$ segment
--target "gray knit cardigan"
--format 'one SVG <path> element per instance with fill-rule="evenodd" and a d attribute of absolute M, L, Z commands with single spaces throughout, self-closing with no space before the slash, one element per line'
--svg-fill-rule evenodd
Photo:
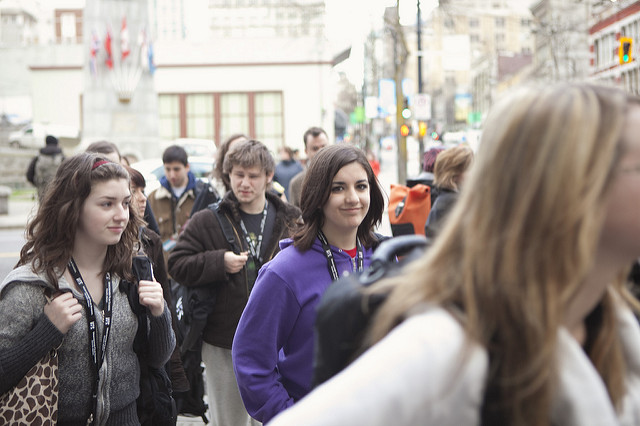
<path fill-rule="evenodd" d="M 36 275 L 29 266 L 21 266 L 9 273 L 0 286 L 0 394 L 9 389 L 48 351 L 62 343 L 58 351 L 59 357 L 59 425 L 85 424 L 91 410 L 91 391 L 94 380 L 85 310 L 81 310 L 83 317 L 73 325 L 66 335 L 62 335 L 43 313 L 45 303 L 44 288 L 51 287 L 45 276 Z M 139 393 L 139 382 L 140 372 L 137 357 L 133 350 L 133 343 L 137 328 L 137 320 L 131 309 L 125 293 L 119 290 L 119 277 L 113 277 L 113 306 L 111 330 L 104 363 L 101 368 L 98 394 L 97 425 L 137 425 L 136 400 Z M 161 367 L 167 362 L 175 345 L 175 336 L 172 329 L 169 309 L 165 306 L 164 314 L 159 317 L 150 317 L 150 366 Z M 84 305 L 84 295 L 69 285 L 64 276 L 59 279 L 59 286 L 62 291 L 70 291 Z M 103 322 L 101 306 L 95 309 L 99 332 L 98 337 L 101 344 Z"/>

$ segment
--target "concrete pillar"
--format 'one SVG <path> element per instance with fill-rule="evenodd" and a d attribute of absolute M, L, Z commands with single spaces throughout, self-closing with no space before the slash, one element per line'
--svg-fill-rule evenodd
<path fill-rule="evenodd" d="M 4 186 L 0 186 L 0 215 L 7 215 L 9 211 L 9 207 L 8 209 L 9 203 L 9 195 L 10 197 L 12 191 L 11 188 Z"/>

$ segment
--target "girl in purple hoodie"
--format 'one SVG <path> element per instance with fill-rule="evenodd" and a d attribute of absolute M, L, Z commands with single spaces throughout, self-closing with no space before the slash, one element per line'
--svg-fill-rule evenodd
<path fill-rule="evenodd" d="M 384 199 L 379 184 L 363 151 L 353 146 L 342 144 L 325 148 L 317 154 L 309 168 L 303 184 L 301 200 L 303 224 L 293 238 L 280 241 L 281 252 L 261 269 L 235 334 L 232 351 L 234 368 L 241 396 L 250 415 L 265 424 L 277 414 L 295 403 L 311 390 L 313 354 L 313 330 L 316 314 L 316 307 L 328 286 L 342 275 L 367 268 L 374 247 L 378 241 L 373 229 L 381 222 L 384 206 Z"/>

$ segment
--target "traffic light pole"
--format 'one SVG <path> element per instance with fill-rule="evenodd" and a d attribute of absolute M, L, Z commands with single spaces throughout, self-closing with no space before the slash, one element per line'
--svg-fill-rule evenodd
<path fill-rule="evenodd" d="M 404 122 L 402 115 L 404 96 L 402 88 L 402 81 L 404 74 L 404 68 L 407 57 L 407 51 L 399 16 L 399 0 L 396 0 L 396 15 L 394 25 L 394 40 L 395 74 L 394 76 L 396 93 L 396 129 L 397 151 L 397 165 L 398 183 L 404 185 L 407 179 L 407 157 L 406 136 L 401 135 L 401 126 Z"/>
<path fill-rule="evenodd" d="M 417 65 L 418 93 L 423 94 L 422 63 L 422 58 L 423 54 L 422 49 L 422 42 L 421 38 L 422 34 L 421 27 L 421 11 L 420 0 L 417 0 L 417 26 L 416 24 L 417 32 Z M 422 161 L 424 153 L 424 136 L 419 131 L 418 135 L 419 149 L 419 154 L 418 158 L 420 163 L 420 171 L 422 168 Z"/>

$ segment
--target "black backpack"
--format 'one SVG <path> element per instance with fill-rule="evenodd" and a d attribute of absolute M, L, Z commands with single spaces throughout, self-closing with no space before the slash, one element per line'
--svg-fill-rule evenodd
<path fill-rule="evenodd" d="M 126 293 L 132 310 L 138 319 L 138 327 L 133 346 L 138 358 L 140 366 L 140 394 L 137 400 L 137 410 L 139 420 L 142 426 L 172 426 L 176 424 L 178 414 L 172 390 L 171 382 L 166 368 L 156 368 L 149 365 L 146 361 L 149 348 L 148 339 L 148 308 L 140 304 L 139 300 L 137 283 L 131 283 L 122 279 L 120 289 Z M 153 280 L 151 262 L 146 256 L 139 255 L 133 258 L 133 271 L 137 280 Z"/>
<path fill-rule="evenodd" d="M 380 280 L 398 274 L 403 266 L 423 254 L 430 241 L 422 235 L 406 235 L 383 240 L 373 254 L 370 266 L 362 272 L 342 277 L 331 284 L 325 292 L 317 308 L 315 327 L 313 386 L 317 386 L 339 373 L 363 352 L 362 343 L 369 325 L 377 310 L 386 300 L 388 293 L 364 294 L 363 289 Z M 404 256 L 399 262 L 395 261 L 397 256 Z"/>
<path fill-rule="evenodd" d="M 180 349 L 182 364 L 190 386 L 189 391 L 175 394 L 178 413 L 182 415 L 200 417 L 207 423 L 206 413 L 208 406 L 204 401 L 204 393 L 205 389 L 201 353 L 203 331 L 216 299 L 216 289 L 213 285 L 190 287 L 182 285 L 172 280 L 171 291 L 176 315 L 177 343 Z M 236 251 L 240 252 L 231 223 L 219 209 L 219 201 L 206 206 L 214 213 L 227 240 Z"/>
<path fill-rule="evenodd" d="M 194 204 L 192 208 L 190 216 L 212 204 L 216 203 L 222 199 L 216 190 L 211 184 L 200 179 L 197 179 L 195 188 L 194 193 L 195 197 Z"/>
<path fill-rule="evenodd" d="M 217 292 L 215 286 L 210 285 L 202 286 L 184 286 L 172 280 L 171 290 L 173 298 L 173 310 L 176 314 L 177 339 L 181 355 L 195 349 L 202 337 L 203 332 L 207 319 L 213 308 Z M 242 251 L 236 240 L 232 225 L 225 215 L 219 210 L 220 200 L 207 206 L 214 214 L 218 221 L 226 239 L 237 253 Z"/>

